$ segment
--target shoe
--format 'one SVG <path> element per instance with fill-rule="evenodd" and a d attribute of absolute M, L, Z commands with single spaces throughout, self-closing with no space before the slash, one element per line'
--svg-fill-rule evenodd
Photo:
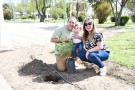
<path fill-rule="evenodd" d="M 88 63 L 87 66 L 88 70 L 89 69 L 93 68 L 94 63 Z"/>
<path fill-rule="evenodd" d="M 102 67 L 104 68 L 100 68 L 100 74 L 101 76 L 105 76 L 106 74 L 106 66 Z"/>

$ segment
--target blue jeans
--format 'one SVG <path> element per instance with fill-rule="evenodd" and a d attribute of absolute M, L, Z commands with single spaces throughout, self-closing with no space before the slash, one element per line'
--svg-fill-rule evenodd
<path fill-rule="evenodd" d="M 99 68 L 100 68 L 104 67 L 104 63 L 103 65 L 102 61 L 105 61 L 109 58 L 110 54 L 110 53 L 104 50 L 100 50 L 96 52 L 91 52 L 88 54 L 88 58 L 87 60 L 85 54 L 86 56 L 86 51 L 84 51 L 79 54 L 79 58 L 84 61 L 91 63 L 93 63 L 99 66 Z"/>
<path fill-rule="evenodd" d="M 81 42 L 79 43 L 77 43 L 73 45 L 72 52 L 72 57 L 75 58 L 77 57 L 77 53 L 76 52 L 78 48 L 78 57 L 79 55 L 83 50 L 83 43 Z"/>

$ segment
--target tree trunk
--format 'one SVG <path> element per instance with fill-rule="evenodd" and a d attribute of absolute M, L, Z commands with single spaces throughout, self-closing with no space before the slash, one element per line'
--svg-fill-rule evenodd
<path fill-rule="evenodd" d="M 116 17 L 117 19 L 115 23 L 115 26 L 120 26 L 120 21 L 123 9 L 128 0 L 122 0 L 121 3 L 121 5 L 119 13 L 115 16 L 118 16 Z M 117 13 L 117 12 L 116 11 L 116 13 Z"/>
<path fill-rule="evenodd" d="M 40 17 L 40 22 L 44 22 L 45 18 L 44 14 L 43 16 L 42 14 Z"/>
<path fill-rule="evenodd" d="M 116 0 L 116 12 L 112 4 L 115 3 L 110 0 L 109 1 L 109 2 L 111 5 L 113 14 L 115 18 L 115 26 L 120 26 L 120 22 L 121 16 L 123 9 L 123 8 L 127 2 L 129 0 L 121 0 L 120 11 L 118 13 L 117 8 L 117 6 L 118 0 Z"/>
<path fill-rule="evenodd" d="M 76 7 L 76 17 L 78 17 L 79 9 L 79 4 L 78 0 L 77 0 Z"/>

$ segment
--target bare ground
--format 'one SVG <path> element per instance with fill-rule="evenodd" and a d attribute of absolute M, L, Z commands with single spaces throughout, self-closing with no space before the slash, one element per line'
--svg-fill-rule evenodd
<path fill-rule="evenodd" d="M 99 75 L 95 73 L 94 69 L 85 69 L 84 67 L 80 66 L 76 66 L 76 72 L 73 74 L 69 74 L 66 72 L 61 72 L 62 77 L 71 82 L 74 84 L 78 85 L 76 86 L 74 86 L 65 82 L 63 81 L 65 80 L 60 80 L 57 82 L 48 81 L 50 82 L 44 82 L 43 78 L 39 77 L 41 76 L 43 71 L 45 71 L 40 68 L 41 66 L 41 64 L 36 64 L 32 72 L 32 68 L 30 68 L 32 64 L 29 65 L 29 71 L 27 67 L 27 73 L 21 72 L 20 71 L 21 68 L 25 66 L 29 63 L 32 63 L 32 59 L 30 57 L 31 55 L 35 57 L 36 59 L 41 60 L 49 65 L 51 65 L 55 66 L 55 57 L 53 53 L 51 53 L 53 47 L 55 46 L 51 43 L 47 43 L 49 44 L 41 45 L 37 45 L 29 47 L 23 47 L 17 48 L 13 51 L 11 51 L 0 53 L 0 72 L 7 81 L 9 85 L 14 89 L 12 90 L 44 90 L 48 89 L 49 90 L 69 90 L 67 89 L 74 90 L 78 90 L 80 89 L 76 87 L 78 86 L 84 90 L 135 90 L 135 85 L 134 87 L 135 81 L 135 69 L 127 68 L 125 68 L 117 64 L 107 61 L 105 63 L 108 69 L 107 76 L 99 76 Z M 36 71 L 33 71 L 37 69 L 37 73 Z"/>
<path fill-rule="evenodd" d="M 83 90 L 135 90 L 135 85 L 134 87 L 135 81 L 135 69 L 130 68 L 126 68 L 119 65 L 115 63 L 109 61 L 104 62 L 107 67 L 107 76 L 100 76 L 96 73 L 94 69 L 86 69 L 84 66 L 80 65 L 81 66 L 76 65 L 76 72 L 73 74 L 69 74 L 66 72 L 59 72 L 60 75 L 65 79 L 70 82 L 72 82 L 72 85 L 66 82 L 62 79 L 57 82 L 50 81 L 48 82 L 44 82 L 44 78 L 42 77 L 43 75 L 48 73 L 44 68 L 43 70 L 44 64 L 45 63 L 46 63 L 50 66 L 56 69 L 56 65 L 54 53 L 51 53 L 54 47 L 54 44 L 48 42 L 43 45 L 35 45 L 28 47 L 19 47 L 12 51 L 9 51 L 0 53 L 0 73 L 6 80 L 13 90 L 61 90 L 79 90 L 80 88 Z M 115 32 L 111 32 L 111 34 L 109 30 L 109 32 L 105 32 L 108 36 L 112 36 L 116 33 Z M 38 60 L 34 62 L 32 61 L 31 56 L 33 56 Z M 22 69 L 23 67 L 23 71 Z"/>

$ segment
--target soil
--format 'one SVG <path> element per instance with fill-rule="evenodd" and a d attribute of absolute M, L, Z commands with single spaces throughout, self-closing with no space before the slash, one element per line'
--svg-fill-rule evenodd
<path fill-rule="evenodd" d="M 0 72 L 1 74 L 11 87 L 14 90 L 63 90 L 112 90 L 135 90 L 135 85 L 134 87 L 135 81 L 135 69 L 131 68 L 126 68 L 108 60 L 109 61 L 104 62 L 107 67 L 107 75 L 105 76 L 99 76 L 97 72 L 96 74 L 94 67 L 93 69 L 87 69 L 82 65 L 77 64 L 76 67 L 76 72 L 73 74 L 69 74 L 66 72 L 60 72 L 56 73 L 55 71 L 51 69 L 52 68 L 57 70 L 56 65 L 55 56 L 52 52 L 54 45 L 55 44 L 47 42 L 46 44 L 42 45 L 33 45 L 29 47 L 19 47 L 12 51 L 9 51 L 0 53 Z M 58 75 L 59 73 L 62 77 L 61 79 Z M 58 76 L 58 78 L 55 78 L 54 76 Z M 55 79 L 50 78 L 50 77 L 54 77 L 54 78 Z M 52 67 L 50 68 L 47 66 Z"/>

